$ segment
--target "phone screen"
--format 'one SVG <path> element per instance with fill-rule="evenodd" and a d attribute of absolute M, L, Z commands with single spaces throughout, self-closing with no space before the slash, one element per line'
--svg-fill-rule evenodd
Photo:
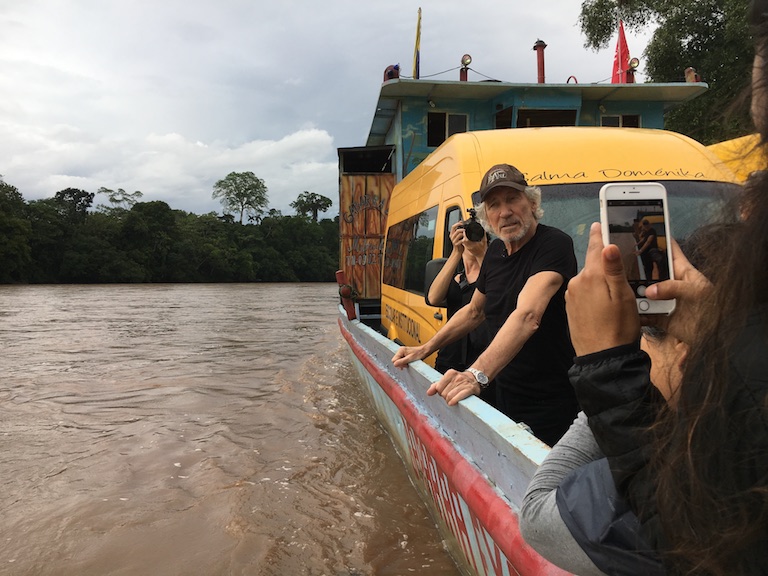
<path fill-rule="evenodd" d="M 620 200 L 608 199 L 606 203 L 606 213 L 608 222 L 609 242 L 618 246 L 622 254 L 623 263 L 629 282 L 637 297 L 644 298 L 646 287 L 651 284 L 669 279 L 667 228 L 664 216 L 663 199 L 648 199 Z"/>

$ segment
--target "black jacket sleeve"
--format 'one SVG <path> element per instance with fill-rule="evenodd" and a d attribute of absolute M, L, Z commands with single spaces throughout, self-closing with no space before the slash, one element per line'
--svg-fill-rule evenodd
<path fill-rule="evenodd" d="M 650 359 L 636 343 L 577 358 L 569 374 L 582 408 L 588 417 L 588 422 L 600 447 L 606 455 L 617 489 L 627 500 L 631 508 L 641 521 L 643 536 L 652 547 L 659 547 L 661 538 L 655 506 L 655 483 L 649 464 L 653 449 L 653 445 L 650 428 L 664 403 L 663 397 L 650 382 Z"/>

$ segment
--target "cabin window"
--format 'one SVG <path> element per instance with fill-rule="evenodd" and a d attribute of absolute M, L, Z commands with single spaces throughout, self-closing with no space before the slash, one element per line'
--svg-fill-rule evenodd
<path fill-rule="evenodd" d="M 340 172 L 346 174 L 368 174 L 389 173 L 393 172 L 392 160 L 395 150 L 395 146 L 388 146 L 374 147 L 347 148 L 339 149 L 340 168 Z"/>
<path fill-rule="evenodd" d="M 390 227 L 387 233 L 383 279 L 385 284 L 412 292 L 417 294 L 424 295 L 425 275 L 426 263 L 432 259 L 438 208 L 436 206 L 413 216 Z"/>
<path fill-rule="evenodd" d="M 448 137 L 454 134 L 466 132 L 468 128 L 468 116 L 464 114 L 452 114 L 441 112 L 429 112 L 427 120 L 427 145 L 430 147 L 436 147 L 443 143 Z"/>
<path fill-rule="evenodd" d="M 608 127 L 615 127 L 638 128 L 640 127 L 640 115 L 601 115 L 601 126 Z"/>
<path fill-rule="evenodd" d="M 516 128 L 537 127 L 562 126 L 576 126 L 577 110 L 573 109 L 565 110 L 543 109 L 518 109 Z"/>

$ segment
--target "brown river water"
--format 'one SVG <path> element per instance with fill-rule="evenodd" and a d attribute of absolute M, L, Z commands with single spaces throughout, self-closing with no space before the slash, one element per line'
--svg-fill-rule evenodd
<path fill-rule="evenodd" d="M 220 284 L 208 285 L 0 286 L 0 575 L 314 575 L 343 576 L 428 574 L 459 575 L 389 439 L 377 422 L 338 334 L 335 284 Z"/>

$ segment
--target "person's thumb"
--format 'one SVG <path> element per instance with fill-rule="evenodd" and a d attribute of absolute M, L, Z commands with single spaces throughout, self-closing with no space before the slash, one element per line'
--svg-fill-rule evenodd
<path fill-rule="evenodd" d="M 622 300 L 627 296 L 627 292 L 629 288 L 624 269 L 620 251 L 616 245 L 610 245 L 605 247 L 602 253 L 603 270 L 608 290 L 613 300 Z"/>
<path fill-rule="evenodd" d="M 667 280 L 662 282 L 656 283 L 649 286 L 646 291 L 646 297 L 652 300 L 670 300 L 680 297 L 685 291 L 685 283 L 678 280 Z"/>
<path fill-rule="evenodd" d="M 603 267 L 606 278 L 608 282 L 615 280 L 623 282 L 626 280 L 620 252 L 616 245 L 607 245 L 603 251 Z"/>

